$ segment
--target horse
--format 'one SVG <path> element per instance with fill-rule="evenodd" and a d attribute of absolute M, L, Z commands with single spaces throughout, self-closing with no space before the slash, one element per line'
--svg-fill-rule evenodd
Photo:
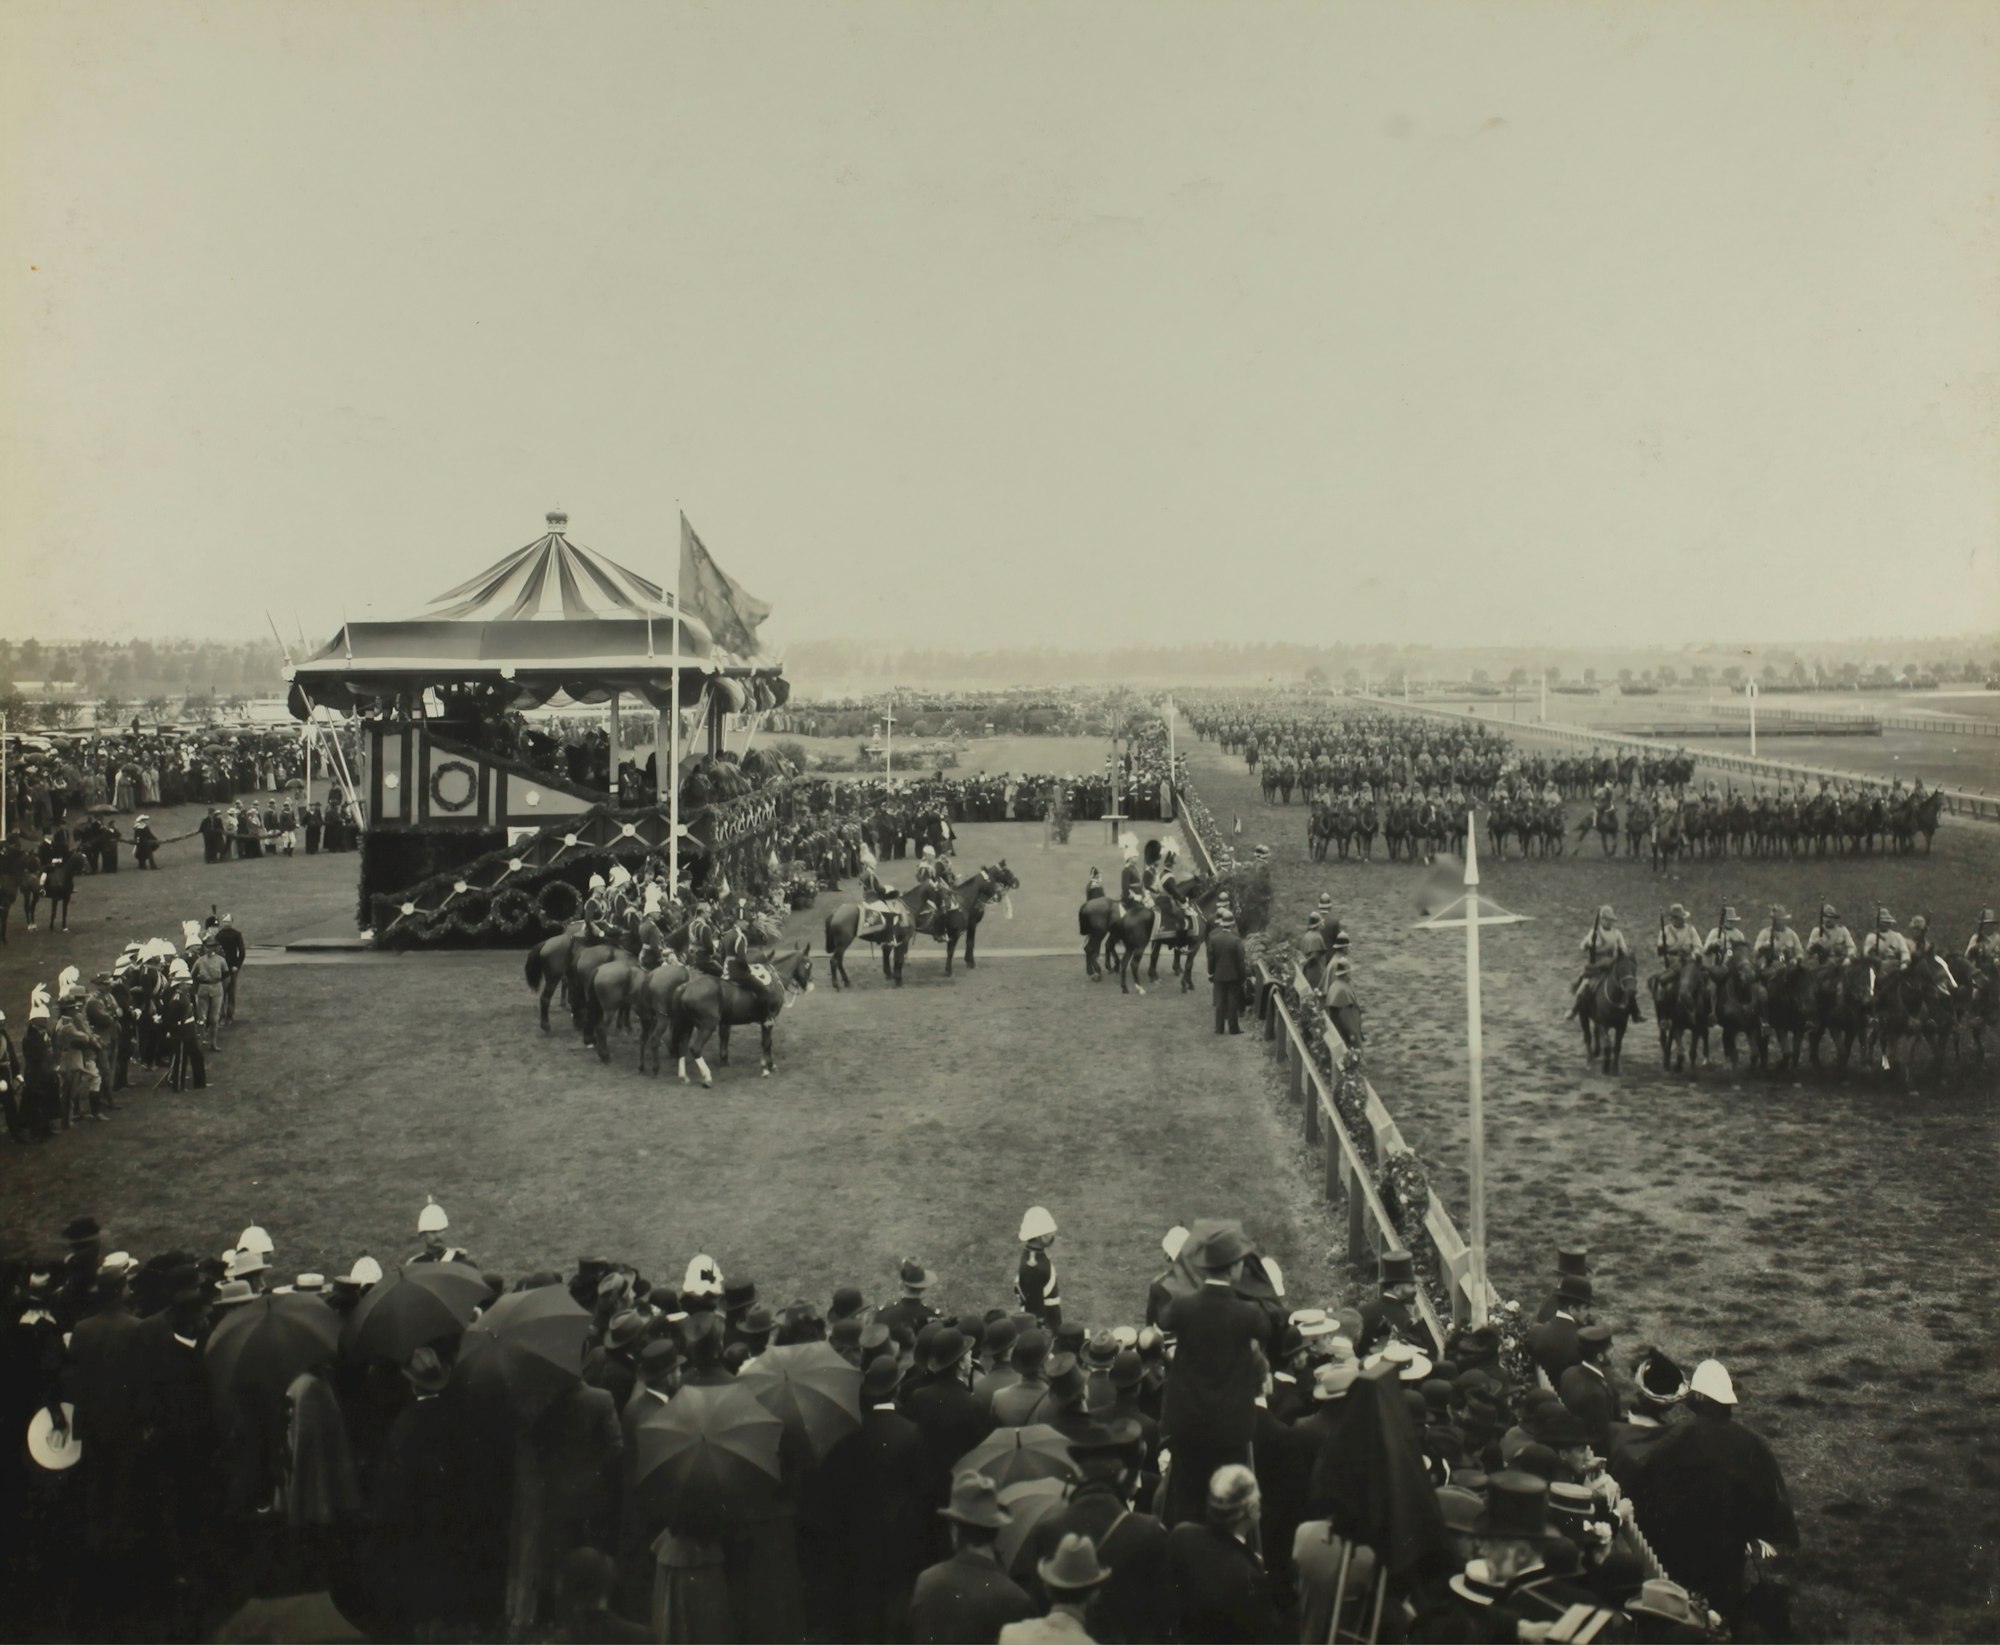
<path fill-rule="evenodd" d="M 1150 946 L 1148 982 L 1157 982 L 1157 961 L 1162 946 L 1170 950 L 1172 974 L 1181 978 L 1183 993 L 1194 990 L 1193 960 L 1206 938 L 1214 902 L 1220 891 L 1219 883 L 1201 876 L 1190 882 L 1180 897 L 1161 897 L 1157 904 L 1158 925 Z"/>
<path fill-rule="evenodd" d="M 564 930 L 531 947 L 527 954 L 524 968 L 527 986 L 540 992 L 539 1006 L 540 1026 L 544 1033 L 550 1032 L 550 1004 L 558 989 L 565 986 L 571 952 L 584 935 L 584 922 L 580 919 L 571 922 Z"/>
<path fill-rule="evenodd" d="M 1709 977 L 1699 963 L 1689 960 L 1650 979 L 1649 990 L 1653 999 L 1660 1040 L 1663 1069 L 1675 1073 L 1685 1068 L 1692 1077 L 1697 1053 L 1704 1064 L 1709 1060 L 1708 1036 L 1713 1016 L 1713 994 Z M 1686 1036 L 1685 1054 L 1682 1047 L 1682 1035 Z"/>
<path fill-rule="evenodd" d="M 1623 1038 L 1628 1024 L 1637 1016 L 1637 962 L 1628 954 L 1619 954 L 1605 973 L 1586 989 L 1578 1005 L 1587 1059 L 1601 1059 L 1602 1070 L 1606 1075 L 1619 1072 Z"/>
<path fill-rule="evenodd" d="M 1837 1078 L 1845 1079 L 1848 1057 L 1857 1043 L 1866 1048 L 1870 1037 L 1875 1007 L 1875 976 L 1871 965 L 1855 961 L 1827 967 L 1816 976 L 1814 1020 L 1808 1031 L 1809 1060 L 1816 1071 L 1820 1066 L 1819 1051 L 1823 1036 L 1832 1034 L 1838 1054 Z"/>
<path fill-rule="evenodd" d="M 1984 1039 L 1987 1032 L 2000 1030 L 2000 971 L 1977 965 L 1970 958 L 1960 957 L 1947 962 L 1961 1002 L 1960 1020 L 1969 1031 L 1978 1063 L 1984 1067 Z M 1956 1050 L 1957 1040 L 1955 1029 L 1951 1040 Z"/>
<path fill-rule="evenodd" d="M 1898 805 L 1891 820 L 1892 837 L 1898 849 L 1905 852 L 1914 852 L 1915 836 L 1921 833 L 1926 855 L 1931 851 L 1933 837 L 1938 828 L 1944 795 L 1934 789 L 1921 799 L 1907 798 Z"/>
<path fill-rule="evenodd" d="M 719 1036 L 719 1066 L 727 1066 L 729 1028 L 757 1024 L 761 1038 L 760 1074 L 767 1079 L 776 1069 L 772 1032 L 778 1016 L 798 995 L 812 990 L 810 945 L 774 954 L 751 966 L 753 976 L 763 973 L 754 986 L 747 988 L 700 971 L 691 974 L 670 999 L 674 1053 L 680 1082 L 687 1083 L 686 1061 L 692 1056 L 702 1087 L 711 1088 L 714 1081 L 704 1055 L 710 1037 Z"/>
<path fill-rule="evenodd" d="M 652 1074 L 659 1074 L 661 1041 L 671 1037 L 673 1000 L 694 972 L 674 954 L 668 954 L 658 965 L 644 972 L 638 987 L 635 1003 L 639 1026 L 639 1072 L 646 1073 L 650 1059 Z"/>
<path fill-rule="evenodd" d="M 1765 1061 L 1764 1020 L 1760 986 L 1753 975 L 1731 965 L 1714 977 L 1716 1022 L 1721 1034 L 1724 1053 L 1733 1074 L 1738 1071 L 1737 1036 L 1742 1035 L 1751 1045 L 1753 1067 L 1762 1067 Z"/>
<path fill-rule="evenodd" d="M 917 915 L 916 930 L 946 943 L 945 977 L 953 976 L 953 964 L 961 934 L 965 944 L 965 965 L 968 970 L 976 967 L 975 947 L 977 930 L 989 903 L 1001 900 L 1020 884 L 1003 857 L 996 865 L 984 866 L 951 887 L 949 895 L 931 900 Z"/>
<path fill-rule="evenodd" d="M 1579 821 L 1575 835 L 1579 842 L 1594 830 L 1600 838 L 1602 856 L 1611 857 L 1617 854 L 1619 820 L 1615 805 L 1607 804 L 1594 808 L 1592 813 Z"/>
<path fill-rule="evenodd" d="M 1668 863 L 1677 863 L 1686 849 L 1682 814 L 1677 808 L 1666 813 L 1655 821 L 1650 833 L 1652 868 L 1657 873 L 1664 872 Z"/>
<path fill-rule="evenodd" d="M 62 931 L 67 932 L 67 921 L 74 884 L 82 866 L 81 852 L 71 851 L 54 860 L 47 866 L 40 894 L 49 902 L 48 931 L 56 931 L 59 910 Z"/>
<path fill-rule="evenodd" d="M 1642 798 L 1632 801 L 1628 807 L 1624 824 L 1628 855 L 1634 859 L 1640 858 L 1645 848 L 1645 842 L 1652 831 L 1653 813 L 1650 804 Z"/>
<path fill-rule="evenodd" d="M 836 988 L 853 986 L 844 962 L 845 953 L 857 939 L 881 944 L 884 977 L 901 987 L 905 957 L 914 932 L 927 933 L 946 943 L 946 976 L 950 978 L 960 938 L 964 938 L 966 968 L 976 968 L 976 933 L 987 905 L 1004 897 L 1021 883 L 1002 858 L 996 865 L 983 867 L 955 886 L 947 906 L 928 902 L 909 920 L 893 910 L 879 928 L 864 934 L 860 932 L 861 909 L 858 903 L 841 903 L 827 916 L 824 931 L 830 978 Z M 877 891 L 881 881 L 869 875 Z"/>
<path fill-rule="evenodd" d="M 1795 964 L 1780 967 L 1767 974 L 1765 985 L 1767 992 L 1767 1019 L 1777 1046 L 1780 1071 L 1796 1071 L 1800 1055 L 1815 1016 L 1814 980 L 1809 968 Z"/>
<path fill-rule="evenodd" d="M 1917 957 L 1885 978 L 1878 978 L 1877 1041 L 1884 1073 L 1900 1060 L 1905 1092 L 1913 1090 L 1917 1049 L 1924 1044 L 1931 1048 L 1933 1073 L 1942 1069 L 1944 1044 L 1953 1031 L 1958 987 L 1945 960 L 1934 952 Z M 1900 1044 L 1904 1054 L 1896 1055 Z"/>
<path fill-rule="evenodd" d="M 1084 954 L 1087 975 L 1091 981 L 1101 980 L 1103 972 L 1098 955 L 1116 964 L 1122 993 L 1137 991 L 1142 997 L 1146 991 L 1138 982 L 1138 967 L 1152 937 L 1156 919 L 1154 908 L 1143 904 L 1132 908 L 1101 894 L 1084 902 L 1078 911 L 1079 931 L 1085 937 Z"/>

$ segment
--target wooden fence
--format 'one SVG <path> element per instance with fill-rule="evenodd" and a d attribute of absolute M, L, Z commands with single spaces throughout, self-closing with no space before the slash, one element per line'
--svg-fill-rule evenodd
<path fill-rule="evenodd" d="M 1375 1266 L 1383 1249 L 1406 1244 L 1376 1187 L 1376 1175 L 1396 1154 L 1413 1153 L 1375 1089 L 1363 1078 L 1365 1118 L 1373 1162 L 1352 1133 L 1300 1022 L 1298 1011 L 1286 999 L 1286 986 L 1260 961 L 1255 968 L 1256 1005 L 1264 1039 L 1272 1052 L 1285 1061 L 1287 1095 L 1301 1113 L 1305 1144 L 1323 1154 L 1321 1177 L 1326 1203 L 1345 1207 L 1347 1259 L 1355 1265 Z M 1441 1318 L 1432 1299 L 1420 1288 L 1417 1307 L 1441 1354 L 1451 1325 L 1465 1323 L 1473 1314 L 1471 1252 L 1445 1207 L 1432 1190 L 1422 1226 L 1436 1253 L 1438 1272 L 1449 1296 L 1449 1319 Z M 1295 966 L 1288 982 L 1298 1000 L 1310 1001 L 1314 993 Z M 1319 1018 L 1328 1045 L 1348 1049 L 1332 1022 Z M 1486 1312 L 1497 1304 L 1489 1285 Z"/>
<path fill-rule="evenodd" d="M 1761 697 L 1755 716 L 1760 729 L 1770 720 L 1819 725 L 1830 724 L 1837 728 L 1864 727 L 1874 734 L 1886 729 L 1956 735 L 2000 737 L 2000 718 L 1989 719 L 1962 715 L 1895 712 L 1850 715 L 1764 707 Z M 1734 719 L 1749 719 L 1750 709 L 1745 702 L 1711 704 L 1712 713 Z"/>

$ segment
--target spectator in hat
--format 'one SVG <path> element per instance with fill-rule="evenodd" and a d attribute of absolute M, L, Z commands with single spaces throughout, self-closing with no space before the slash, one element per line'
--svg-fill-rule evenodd
<path fill-rule="evenodd" d="M 994 1549 L 999 1532 L 1013 1517 L 1000 1503 L 993 1480 L 969 1471 L 955 1480 L 948 1504 L 936 1513 L 949 1524 L 953 1552 L 949 1558 L 922 1571 L 916 1582 L 909 1609 L 910 1636 L 917 1645 L 990 1645 L 1004 1626 L 1036 1615 L 1036 1607 L 1026 1592 L 1005 1573 Z"/>
<path fill-rule="evenodd" d="M 1048 1251 L 1057 1238 L 1057 1225 L 1051 1213 L 1041 1206 L 1033 1206 L 1023 1216 L 1018 1236 L 1023 1248 L 1015 1283 L 1015 1291 L 1022 1308 L 1052 1333 L 1060 1329 L 1062 1322 L 1062 1305 L 1056 1273 Z"/>
<path fill-rule="evenodd" d="M 902 1370 L 892 1355 L 872 1361 L 861 1381 L 861 1426 L 840 1438 L 803 1482 L 799 1517 L 801 1558 L 814 1613 L 826 1616 L 834 1639 L 861 1642 L 907 1638 L 909 1600 L 929 1550 L 933 1504 L 923 1432 L 895 1406 Z"/>
<path fill-rule="evenodd" d="M 996 1427 L 1015 1427 L 1029 1425 L 1049 1391 L 1047 1370 L 1050 1348 L 1049 1336 L 1037 1326 L 1020 1332 L 1013 1349 L 1010 1363 L 1017 1380 L 1013 1384 L 996 1390 L 990 1397 L 990 1411 Z"/>
<path fill-rule="evenodd" d="M 1233 914 L 1225 908 L 1217 907 L 1207 942 L 1207 966 L 1212 995 L 1215 1034 L 1240 1034 L 1245 985 L 1249 975 L 1248 962 Z"/>
<path fill-rule="evenodd" d="M 1090 1422 L 1088 1410 L 1088 1377 L 1084 1366 L 1073 1353 L 1059 1352 L 1051 1356 L 1047 1366 L 1048 1388 L 1043 1400 L 1031 1417 L 1031 1425 L 1043 1425 L 1053 1428 L 1066 1438 L 1073 1438 L 1086 1430 Z"/>
<path fill-rule="evenodd" d="M 645 1317 L 635 1310 L 626 1310 L 613 1316 L 603 1341 L 587 1351 L 582 1369 L 582 1378 L 586 1384 L 603 1389 L 610 1393 L 617 1408 L 622 1411 L 628 1404 L 638 1378 L 638 1356 L 646 1330 Z"/>
<path fill-rule="evenodd" d="M 1037 1563 L 1052 1556 L 1068 1536 L 1088 1537 L 1111 1572 L 1092 1611 L 1092 1633 L 1105 1641 L 1147 1641 L 1168 1639 L 1173 1616 L 1166 1567 L 1167 1530 L 1154 1515 L 1134 1509 L 1134 1492 L 1143 1481 L 1136 1459 L 1144 1438 L 1128 1418 L 1100 1420 L 1070 1444 L 1081 1477 L 1062 1508 L 1041 1519 L 1029 1544 Z M 1044 1581 L 1040 1592 L 1053 1596 Z"/>
<path fill-rule="evenodd" d="M 966 1384 L 962 1373 L 971 1345 L 956 1326 L 944 1326 L 933 1335 L 924 1364 L 930 1380 L 904 1397 L 903 1410 L 922 1433 L 934 1502 L 943 1502 L 950 1491 L 953 1464 L 982 1441 L 993 1427 L 992 1417 Z"/>
<path fill-rule="evenodd" d="M 1210 1642 L 1273 1642 L 1285 1636 L 1281 1618 L 1272 1597 L 1264 1564 L 1256 1551 L 1261 1503 L 1254 1473 L 1244 1464 L 1230 1464 L 1217 1468 L 1205 1482 L 1203 1516 L 1174 1526 L 1168 1536 L 1167 1559 L 1177 1638 Z"/>
<path fill-rule="evenodd" d="M 1004 1389 L 1018 1385 L 1021 1376 L 1011 1363 L 1014 1350 L 1019 1338 L 1019 1330 L 1011 1319 L 1003 1315 L 984 1323 L 978 1359 L 985 1369 L 976 1371 L 972 1387 L 974 1395 L 990 1412 L 995 1396 Z"/>
<path fill-rule="evenodd" d="M 1564 1404 L 1580 1419 L 1594 1448 L 1601 1452 L 1608 1451 L 1610 1427 L 1624 1417 L 1623 1404 L 1609 1376 L 1608 1361 L 1613 1334 L 1608 1326 L 1593 1322 L 1579 1331 L 1581 1361 L 1564 1372 L 1557 1387 Z"/>
<path fill-rule="evenodd" d="M 842 1286 L 835 1289 L 826 1315 L 830 1333 L 833 1326 L 846 1319 L 860 1319 L 866 1311 L 864 1297 L 858 1287 Z"/>
<path fill-rule="evenodd" d="M 1633 1367 L 1633 1404 L 1622 1420 L 1613 1422 L 1607 1434 L 1606 1453 L 1608 1471 L 1628 1496 L 1633 1496 L 1652 1452 L 1668 1436 L 1670 1419 L 1679 1414 L 1688 1392 L 1687 1377 L 1664 1352 L 1650 1348 L 1642 1352 Z"/>
<path fill-rule="evenodd" d="M 1225 1227 L 1192 1256 L 1204 1279 L 1197 1293 L 1173 1300 L 1162 1317 L 1162 1327 L 1178 1340 L 1167 1374 L 1162 1423 L 1164 1442 L 1173 1454 L 1166 1519 L 1171 1526 L 1203 1517 L 1210 1477 L 1225 1464 L 1245 1462 L 1256 1423 L 1256 1401 L 1262 1392 L 1262 1367 L 1254 1349 L 1262 1349 L 1271 1339 L 1271 1317 L 1260 1305 L 1238 1295 L 1234 1286 L 1252 1249 L 1240 1233 Z"/>
<path fill-rule="evenodd" d="M 1051 1606 L 1047 1615 L 1004 1626 L 998 1636 L 999 1645 L 1062 1645 L 1066 1642 L 1089 1642 L 1095 1638 L 1088 1625 L 1098 1593 L 1113 1577 L 1113 1570 L 1099 1561 L 1093 1541 L 1085 1535 L 1066 1534 L 1049 1556 L 1037 1561 L 1036 1574 Z"/>
<path fill-rule="evenodd" d="M 1592 1283 L 1590 1278 L 1565 1274 L 1559 1278 L 1557 1290 L 1559 1306 L 1550 1319 L 1537 1324 L 1526 1333 L 1523 1345 L 1530 1358 L 1540 1367 L 1553 1385 L 1559 1385 L 1563 1373 L 1582 1361 L 1581 1329 L 1591 1323 Z"/>
<path fill-rule="evenodd" d="M 905 1326 L 913 1336 L 926 1323 L 936 1317 L 936 1311 L 925 1301 L 925 1294 L 933 1285 L 933 1276 L 914 1258 L 905 1258 L 899 1266 L 899 1296 L 876 1311 L 876 1322 L 892 1329 L 899 1324 Z"/>
<path fill-rule="evenodd" d="M 1161 1315 L 1176 1293 L 1169 1286 L 1178 1273 L 1177 1263 L 1190 1231 L 1184 1226 L 1176 1225 L 1162 1238 L 1161 1247 L 1169 1266 L 1150 1282 L 1144 1322 L 1149 1326 L 1157 1326 Z"/>
<path fill-rule="evenodd" d="M 1588 1247 L 1579 1243 L 1558 1248 L 1555 1273 L 1556 1285 L 1542 1303 L 1536 1315 L 1536 1323 L 1546 1322 L 1563 1309 L 1565 1299 L 1560 1288 L 1564 1278 L 1589 1279 Z"/>
<path fill-rule="evenodd" d="M 1413 1255 L 1407 1250 L 1391 1247 L 1380 1256 L 1377 1294 L 1360 1306 L 1361 1334 L 1355 1341 L 1356 1353 L 1364 1357 L 1376 1352 L 1392 1340 L 1410 1343 L 1420 1341 L 1424 1330 L 1416 1307 L 1418 1284 Z"/>
<path fill-rule="evenodd" d="M 1687 1404 L 1691 1420 L 1675 1425 L 1653 1451 L 1639 1479 L 1634 1501 L 1639 1527 L 1652 1544 L 1663 1568 L 1703 1596 L 1731 1623 L 1740 1616 L 1747 1598 L 1744 1580 L 1745 1548 L 1796 1548 L 1799 1534 L 1781 1469 L 1764 1440 L 1735 1419 L 1739 1401 L 1726 1367 L 1710 1358 L 1698 1364 L 1690 1380 Z"/>
<path fill-rule="evenodd" d="M 420 1347 L 401 1368 L 412 1396 L 389 1429 L 374 1480 L 368 1515 L 373 1547 L 368 1565 L 378 1606 L 403 1638 L 425 1637 L 438 1630 L 471 1630 L 478 1619 L 478 1566 L 468 1528 L 474 1516 L 468 1493 L 476 1474 L 469 1437 L 455 1407 L 441 1397 L 451 1372 L 431 1347 Z"/>
<path fill-rule="evenodd" d="M 1551 1536 L 1547 1523 L 1548 1485 L 1533 1475 L 1509 1469 L 1489 1477 L 1484 1508 L 1470 1526 L 1476 1559 L 1450 1581 L 1449 1592 L 1436 1612 L 1419 1618 L 1414 1634 L 1420 1638 L 1518 1639 L 1523 1623 L 1542 1627 L 1560 1620 L 1572 1605 L 1595 1607 L 1594 1595 L 1557 1577 L 1545 1560 Z"/>
<path fill-rule="evenodd" d="M 739 1276 L 728 1280 L 722 1290 L 722 1309 L 725 1322 L 725 1346 L 744 1340 L 743 1325 L 748 1312 L 758 1301 L 758 1290 L 754 1281 Z"/>

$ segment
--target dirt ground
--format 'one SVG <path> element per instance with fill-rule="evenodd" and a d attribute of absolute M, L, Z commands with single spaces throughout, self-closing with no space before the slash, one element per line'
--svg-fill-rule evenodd
<path fill-rule="evenodd" d="M 1621 1361 L 1657 1342 L 1685 1366 L 1715 1353 L 1736 1378 L 1747 1422 L 1773 1442 L 1791 1483 L 1805 1542 L 1795 1567 L 1801 1639 L 1991 1639 L 2000 1634 L 2000 1369 L 1993 1302 L 2000 1264 L 1992 1191 L 2000 1062 L 1906 1095 L 1877 1079 L 1668 1077 L 1650 1023 L 1628 1037 L 1622 1075 L 1594 1073 L 1565 1014 L 1580 943 L 1599 903 L 1612 903 L 1642 947 L 1667 902 L 1686 902 L 1707 928 L 1726 898 L 1751 919 L 1779 899 L 1802 917 L 1830 898 L 1851 918 L 1882 901 L 1904 921 L 1925 910 L 1943 941 L 1962 947 L 1980 906 L 2000 900 L 2000 827 L 1964 822 L 1946 826 L 1931 858 L 1696 864 L 1659 879 L 1645 865 L 1588 854 L 1552 862 L 1481 862 L 1483 892 L 1533 922 L 1485 933 L 1483 989 L 1491 1270 L 1501 1292 L 1532 1307 L 1545 1291 L 1557 1243 L 1586 1241 Z M 1279 930 L 1298 930 L 1321 889 L 1329 890 L 1350 933 L 1367 1021 L 1369 1074 L 1463 1227 L 1467 1219 L 1463 935 L 1415 932 L 1422 870 L 1406 865 L 1313 865 L 1304 850 L 1305 808 L 1266 807 L 1239 759 L 1191 740 L 1194 782 L 1225 826 L 1240 812 L 1243 844 L 1270 843 L 1281 887 Z"/>

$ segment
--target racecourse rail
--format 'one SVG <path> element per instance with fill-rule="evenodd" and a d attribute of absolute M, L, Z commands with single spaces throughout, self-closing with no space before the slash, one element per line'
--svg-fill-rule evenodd
<path fill-rule="evenodd" d="M 1807 710 L 1772 709 L 1759 706 L 1754 717 L 1760 725 L 1771 722 L 1788 725 L 1848 727 L 1852 726 L 1954 735 L 2000 737 L 2000 718 L 1990 719 L 1944 714 L 1878 714 L 1856 715 L 1822 714 Z M 1740 721 L 1753 717 L 1750 706 L 1742 703 L 1709 705 L 1711 713 Z"/>
<path fill-rule="evenodd" d="M 1497 720 L 1455 709 L 1363 694 L 1357 700 L 1404 712 L 1475 724 L 1517 735 L 1537 735 L 1573 745 L 1602 747 L 1608 745 L 1656 755 L 1669 745 L 1661 741 L 1557 722 L 1517 722 Z M 1688 751 L 1701 765 L 1765 780 L 1838 780 L 1886 791 L 1890 784 L 1879 776 L 1693 748 Z M 2000 796 L 1939 787 L 1948 813 L 2000 823 Z"/>

